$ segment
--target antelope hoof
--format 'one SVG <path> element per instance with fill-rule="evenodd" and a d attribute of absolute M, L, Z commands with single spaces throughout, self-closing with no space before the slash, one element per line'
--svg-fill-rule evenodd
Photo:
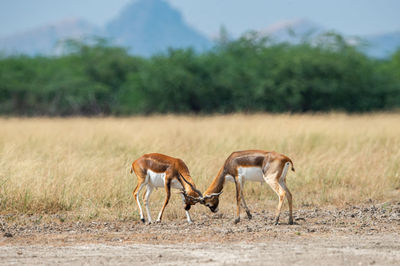
<path fill-rule="evenodd" d="M 152 223 L 152 221 L 148 221 L 147 225 L 151 225 Z"/>
<path fill-rule="evenodd" d="M 275 221 L 274 225 L 278 225 L 279 221 L 279 217 L 278 216 L 275 220 Z"/>
<path fill-rule="evenodd" d="M 250 221 L 252 218 L 252 216 L 250 212 L 247 212 L 247 216 Z"/>
<path fill-rule="evenodd" d="M 294 218 L 290 218 L 288 223 L 290 224 L 288 225 L 293 225 L 294 224 L 293 219 Z"/>
<path fill-rule="evenodd" d="M 146 219 L 142 218 L 140 219 L 142 223 L 145 223 L 145 220 Z"/>
<path fill-rule="evenodd" d="M 239 217 L 234 220 L 234 224 L 236 224 L 240 222 L 240 217 Z"/>
<path fill-rule="evenodd" d="M 159 220 L 156 220 L 156 223 L 161 223 L 161 220 L 157 219 Z"/>

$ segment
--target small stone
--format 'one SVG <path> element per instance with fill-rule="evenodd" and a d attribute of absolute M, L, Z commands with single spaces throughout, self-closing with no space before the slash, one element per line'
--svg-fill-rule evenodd
<path fill-rule="evenodd" d="M 13 235 L 11 233 L 7 232 L 5 234 L 4 232 L 4 237 L 8 237 L 9 238 L 13 237 Z"/>

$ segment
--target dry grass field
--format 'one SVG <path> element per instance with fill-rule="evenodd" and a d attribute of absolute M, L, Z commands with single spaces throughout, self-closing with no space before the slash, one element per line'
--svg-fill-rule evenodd
<path fill-rule="evenodd" d="M 400 198 L 400 114 L 347 115 L 343 114 L 297 115 L 238 114 L 223 116 L 160 116 L 121 118 L 0 118 L 0 214 L 39 214 L 44 217 L 48 214 L 57 214 L 60 220 L 94 220 L 133 221 L 138 220 L 138 211 L 131 193 L 136 184 L 136 176 L 129 173 L 131 163 L 144 153 L 158 152 L 183 159 L 187 164 L 198 188 L 203 192 L 216 174 L 231 151 L 247 149 L 259 149 L 272 150 L 285 154 L 293 160 L 296 171 L 288 173 L 287 182 L 293 195 L 295 210 L 311 206 L 344 206 L 348 204 L 361 204 L 369 201 L 382 202 Z M 245 197 L 251 210 L 274 209 L 277 203 L 277 197 L 266 184 L 245 183 Z M 185 219 L 180 197 L 174 193 L 164 215 L 164 221 Z M 234 206 L 234 185 L 229 182 L 221 198 L 220 210 L 233 218 Z M 159 189 L 151 196 L 151 208 L 154 219 L 162 204 L 165 192 Z M 197 205 L 191 210 L 193 218 L 209 212 L 204 206 Z M 288 211 L 286 202 L 283 211 Z"/>

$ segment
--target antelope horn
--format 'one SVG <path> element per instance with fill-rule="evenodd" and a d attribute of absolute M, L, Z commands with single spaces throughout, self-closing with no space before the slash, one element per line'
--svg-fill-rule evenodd
<path fill-rule="evenodd" d="M 201 192 L 197 189 L 189 182 L 185 179 L 181 173 L 179 173 L 180 176 L 192 189 L 193 190 L 199 195 L 200 195 L 199 198 L 203 199 L 203 196 Z"/>
<path fill-rule="evenodd" d="M 205 199 L 213 197 L 218 196 L 223 193 L 222 191 L 218 193 L 214 193 L 204 196 L 204 200 Z"/>
<path fill-rule="evenodd" d="M 203 201 L 203 197 L 199 196 L 201 197 L 193 197 L 189 195 L 183 190 L 179 193 L 182 193 L 184 196 L 185 197 L 189 198 L 197 202 L 201 202 Z"/>

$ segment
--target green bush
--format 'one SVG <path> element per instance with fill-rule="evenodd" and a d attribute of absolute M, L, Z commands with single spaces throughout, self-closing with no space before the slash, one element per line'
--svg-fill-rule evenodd
<path fill-rule="evenodd" d="M 62 56 L 54 57 L 36 57 L 16 56 L 0 58 L 0 113 L 11 115 L 47 115 L 54 116 L 77 115 L 121 115 L 159 113 L 215 113 L 268 111 L 269 112 L 308 112 L 337 110 L 351 112 L 364 112 L 400 108 L 400 50 L 387 60 L 375 60 L 366 56 L 347 44 L 340 35 L 330 34 L 295 45 L 286 43 L 276 44 L 253 33 L 234 41 L 223 40 L 211 50 L 203 53 L 197 53 L 190 49 L 172 49 L 167 52 L 148 58 L 130 56 L 124 48 L 109 46 L 103 39 L 91 45 L 72 41 L 67 43 L 69 52 Z"/>

